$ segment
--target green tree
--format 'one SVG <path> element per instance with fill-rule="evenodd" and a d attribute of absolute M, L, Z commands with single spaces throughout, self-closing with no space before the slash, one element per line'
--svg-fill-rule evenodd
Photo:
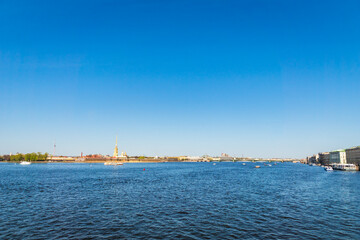
<path fill-rule="evenodd" d="M 37 154 L 33 152 L 33 153 L 30 154 L 30 160 L 33 161 L 37 161 L 38 159 L 38 155 Z"/>
<path fill-rule="evenodd" d="M 25 161 L 46 161 L 48 158 L 49 154 L 47 153 L 42 154 L 41 152 L 36 152 L 38 153 L 32 152 L 34 153 L 28 153 L 24 154 L 18 153 L 14 155 L 8 155 L 0 156 L 0 161 Z"/>
<path fill-rule="evenodd" d="M 23 161 L 25 157 L 24 156 L 24 155 L 20 153 L 16 153 L 18 154 L 12 155 L 10 157 L 10 161 Z"/>

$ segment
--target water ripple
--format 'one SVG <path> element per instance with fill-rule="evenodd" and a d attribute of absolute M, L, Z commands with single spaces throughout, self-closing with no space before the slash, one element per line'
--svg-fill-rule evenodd
<path fill-rule="evenodd" d="M 360 184 L 360 173 L 333 172 L 329 173 L 318 167 L 311 167 L 299 164 L 280 163 L 271 167 L 254 168 L 254 163 L 249 163 L 245 166 L 239 163 L 219 163 L 215 166 L 210 163 L 163 163 L 159 164 L 129 164 L 119 167 L 111 167 L 100 164 L 45 164 L 34 164 L 27 166 L 0 164 L 0 239 L 165 239 L 356 239 L 360 239 L 360 209 L 358 205 L 360 194 L 360 188 L 353 187 Z"/>

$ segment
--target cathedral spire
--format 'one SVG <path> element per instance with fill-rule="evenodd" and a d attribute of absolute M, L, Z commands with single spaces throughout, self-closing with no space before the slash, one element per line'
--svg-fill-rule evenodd
<path fill-rule="evenodd" d="M 116 145 L 115 145 L 113 157 L 116 158 L 118 157 L 118 152 L 117 139 L 117 135 L 116 138 Z"/>

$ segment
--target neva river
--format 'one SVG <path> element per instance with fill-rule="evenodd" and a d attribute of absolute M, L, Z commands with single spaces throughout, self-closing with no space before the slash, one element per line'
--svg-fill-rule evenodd
<path fill-rule="evenodd" d="M 323 168 L 291 163 L 279 163 L 270 167 L 259 163 L 261 169 L 254 169 L 255 163 L 249 163 L 245 166 L 239 163 L 170 163 L 126 164 L 122 166 L 105 166 L 101 164 L 74 164 L 59 163 L 22 165 L 9 163 L 0 163 L 0 239 L 140 239 L 297 239 L 360 239 L 360 172 L 325 172 Z"/>

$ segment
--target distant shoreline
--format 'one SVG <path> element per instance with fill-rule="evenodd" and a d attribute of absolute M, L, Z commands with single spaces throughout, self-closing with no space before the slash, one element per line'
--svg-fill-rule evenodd
<path fill-rule="evenodd" d="M 163 159 L 159 160 L 155 159 L 149 159 L 145 160 L 144 159 L 140 160 L 129 160 L 123 161 L 125 160 L 120 161 L 108 160 L 84 160 L 80 161 L 68 160 L 59 160 L 39 161 L 30 161 L 28 162 L 35 163 L 86 163 L 104 163 L 109 162 L 130 163 L 187 163 L 206 162 L 210 163 L 229 162 L 283 162 L 300 163 L 300 161 L 285 161 L 265 160 L 238 160 L 230 161 L 232 160 L 222 161 L 189 161 L 185 160 L 181 161 L 167 161 Z M 18 161 L 2 161 L 0 162 L 7 163 L 21 163 Z"/>

